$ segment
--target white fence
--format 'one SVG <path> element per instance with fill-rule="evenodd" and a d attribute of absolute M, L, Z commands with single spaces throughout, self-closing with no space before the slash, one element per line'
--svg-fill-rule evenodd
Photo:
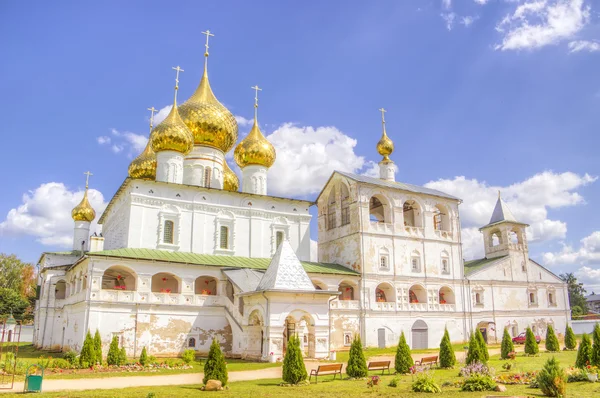
<path fill-rule="evenodd" d="M 598 320 L 572 320 L 571 323 L 572 328 L 575 334 L 582 334 L 584 333 L 591 334 L 593 331 L 595 324 L 599 322 Z"/>

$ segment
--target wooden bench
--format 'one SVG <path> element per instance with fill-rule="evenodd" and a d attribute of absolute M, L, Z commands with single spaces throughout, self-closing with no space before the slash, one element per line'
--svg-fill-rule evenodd
<path fill-rule="evenodd" d="M 318 375 L 329 375 L 333 374 L 335 379 L 338 374 L 342 377 L 342 370 L 343 364 L 330 364 L 326 365 L 320 365 L 316 370 L 314 369 L 311 370 L 309 378 L 309 383 L 313 374 L 318 384 Z"/>
<path fill-rule="evenodd" d="M 389 375 L 390 373 L 390 365 L 391 361 L 375 361 L 373 362 L 369 362 L 368 365 L 368 370 L 382 370 L 382 374 L 384 374 L 384 371 L 387 370 Z"/>
<path fill-rule="evenodd" d="M 438 363 L 438 356 L 432 356 L 428 357 L 422 357 L 420 361 L 416 361 L 415 364 L 415 365 L 420 366 L 431 365 L 435 364 L 437 367 Z"/>

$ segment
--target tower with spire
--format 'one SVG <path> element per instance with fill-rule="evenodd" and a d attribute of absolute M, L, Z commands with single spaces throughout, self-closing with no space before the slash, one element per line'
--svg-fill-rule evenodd
<path fill-rule="evenodd" d="M 395 176 L 396 168 L 394 163 L 389 157 L 394 149 L 394 145 L 391 139 L 387 136 L 386 129 L 386 123 L 384 114 L 387 111 L 383 108 L 379 109 L 382 116 L 382 136 L 377 145 L 377 152 L 384 157 L 379 163 L 380 173 L 380 178 L 387 181 L 395 182 Z"/>
<path fill-rule="evenodd" d="M 89 172 L 84 173 L 86 176 L 86 183 L 84 195 L 80 203 L 72 209 L 71 213 L 74 224 L 73 251 L 80 251 L 84 252 L 88 250 L 89 246 L 90 228 L 91 222 L 95 219 L 96 213 L 89 202 L 88 197 L 89 177 L 93 174 Z"/>

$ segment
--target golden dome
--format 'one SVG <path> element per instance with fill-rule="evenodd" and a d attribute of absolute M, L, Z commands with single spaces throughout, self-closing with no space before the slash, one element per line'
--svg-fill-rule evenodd
<path fill-rule="evenodd" d="M 219 102 L 213 93 L 208 79 L 206 61 L 204 71 L 199 85 L 193 95 L 178 108 L 182 119 L 194 136 L 194 145 L 200 145 L 214 147 L 221 150 L 225 153 L 232 149 L 238 137 L 238 126 L 234 116 L 228 109 Z"/>
<path fill-rule="evenodd" d="M 385 126 L 385 121 L 383 127 L 383 131 L 382 136 L 377 145 L 377 150 L 379 154 L 383 156 L 383 161 L 386 162 L 391 161 L 388 156 L 394 151 L 394 145 L 391 139 L 387 136 Z"/>
<path fill-rule="evenodd" d="M 174 99 L 174 104 L 168 116 L 154 128 L 150 136 L 151 148 L 155 153 L 168 150 L 179 152 L 186 156 L 192 150 L 194 143 L 192 134 L 181 118 L 177 109 L 177 103 Z"/>
<path fill-rule="evenodd" d="M 239 188 L 239 180 L 236 174 L 231 170 L 226 161 L 224 161 L 223 178 L 223 189 L 229 191 L 236 192 Z"/>
<path fill-rule="evenodd" d="M 87 186 L 84 195 L 81 201 L 72 211 L 72 217 L 74 221 L 83 221 L 92 222 L 95 218 L 96 214 L 94 209 L 91 206 L 88 200 L 87 193 Z"/>
<path fill-rule="evenodd" d="M 275 161 L 276 157 L 275 147 L 264 137 L 259 128 L 256 117 L 255 117 L 253 126 L 250 132 L 237 146 L 234 153 L 234 158 L 239 167 L 243 168 L 249 165 L 260 165 L 268 168 L 272 166 Z"/>
<path fill-rule="evenodd" d="M 140 179 L 155 180 L 156 176 L 157 161 L 155 152 L 152 149 L 150 140 L 149 140 L 143 152 L 133 160 L 129 166 L 128 171 L 129 177 L 136 179 Z"/>

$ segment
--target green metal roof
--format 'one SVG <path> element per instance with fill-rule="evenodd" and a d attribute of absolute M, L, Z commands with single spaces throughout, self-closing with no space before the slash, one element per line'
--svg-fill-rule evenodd
<path fill-rule="evenodd" d="M 110 257 L 170 262 L 222 267 L 243 268 L 262 270 L 266 270 L 270 263 L 271 258 L 251 258 L 235 256 L 227 256 L 191 253 L 187 252 L 174 252 L 152 249 L 121 248 L 123 249 L 107 250 L 86 254 L 91 257 Z M 301 263 L 307 273 L 337 274 L 346 275 L 359 275 L 359 273 L 340 265 L 336 264 L 308 262 L 301 261 Z"/>
<path fill-rule="evenodd" d="M 486 258 L 477 259 L 464 262 L 465 274 L 467 276 L 475 272 L 496 261 L 507 257 L 506 255 L 490 259 Z"/>

